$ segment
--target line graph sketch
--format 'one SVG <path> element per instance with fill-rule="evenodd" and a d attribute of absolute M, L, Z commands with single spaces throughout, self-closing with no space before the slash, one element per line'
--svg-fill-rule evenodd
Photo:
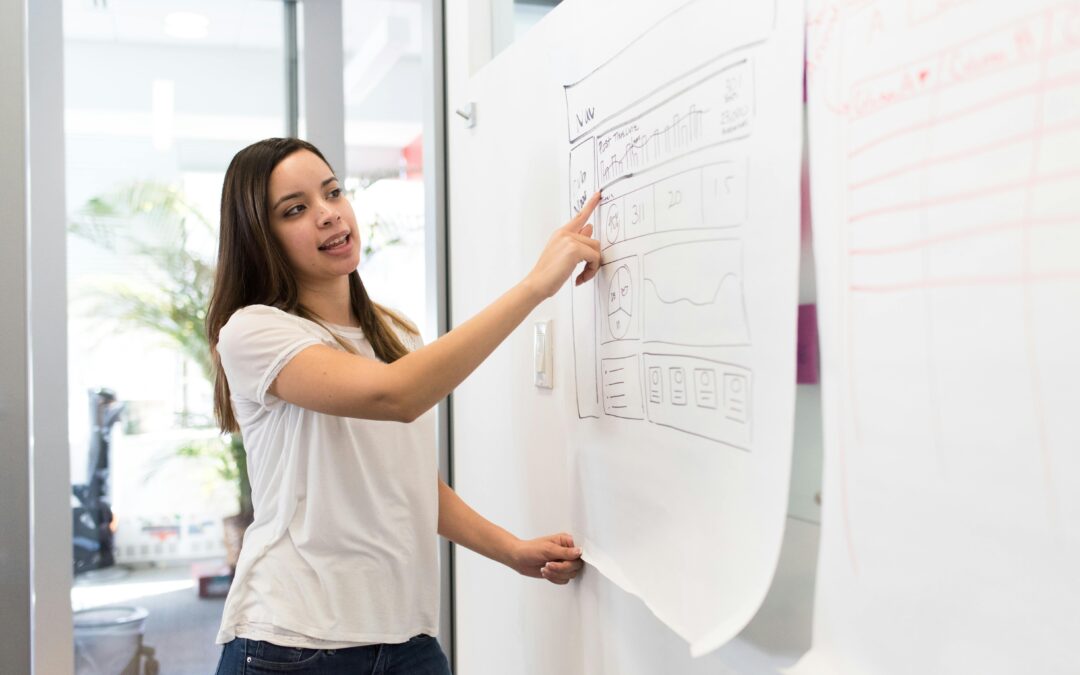
<path fill-rule="evenodd" d="M 750 335 L 741 281 L 742 269 L 742 246 L 739 240 L 706 240 L 673 244 L 644 254 L 643 341 L 693 346 L 729 346 L 750 344 Z"/>

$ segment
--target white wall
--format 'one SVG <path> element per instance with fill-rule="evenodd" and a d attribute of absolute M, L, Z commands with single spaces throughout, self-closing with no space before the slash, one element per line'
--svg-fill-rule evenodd
<path fill-rule="evenodd" d="M 774 673 L 808 648 L 818 533 L 816 495 L 820 481 L 820 387 L 799 386 L 790 517 L 776 580 L 761 612 L 734 642 L 703 659 L 691 660 L 687 644 L 657 620 L 640 602 L 591 569 L 567 588 L 520 576 L 459 547 L 456 569 L 456 672 L 462 675 L 568 674 L 609 675 L 727 673 Z M 522 112 L 558 125 L 563 113 L 555 99 L 534 87 L 547 63 L 528 56 L 541 47 L 526 36 L 481 70 L 490 57 L 490 0 L 448 0 L 447 7 L 448 105 L 452 110 L 477 101 L 477 128 L 469 131 L 452 113 L 448 131 L 451 309 L 454 323 L 459 325 L 524 276 L 553 229 L 566 214 L 558 198 L 562 167 L 513 132 L 510 122 Z M 454 394 L 454 485 L 463 498 L 484 515 L 524 538 L 570 529 L 573 518 L 566 412 L 571 369 L 565 296 L 546 301 Z M 555 319 L 555 391 L 539 391 L 532 386 L 532 321 Z M 516 81 L 513 91 L 492 96 L 492 82 Z M 801 301 L 813 301 L 812 285 L 806 284 Z M 489 227 L 491 212 L 500 214 L 497 229 Z M 516 133 L 545 136 L 534 128 Z"/>

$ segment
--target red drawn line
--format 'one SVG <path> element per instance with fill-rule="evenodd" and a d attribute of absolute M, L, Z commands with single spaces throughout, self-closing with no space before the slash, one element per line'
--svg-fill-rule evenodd
<path fill-rule="evenodd" d="M 1043 128 L 1038 128 L 1009 137 L 986 143 L 952 153 L 929 158 L 879 174 L 855 183 L 849 184 L 848 189 L 854 191 L 895 177 L 909 172 L 989 152 L 1008 146 L 1054 134 L 1074 130 L 1080 128 L 1080 119 L 1069 122 Z"/>
<path fill-rule="evenodd" d="M 954 86 L 971 82 L 1040 60 L 1043 56 L 1040 50 L 1004 63 L 996 68 L 990 68 L 959 77 L 951 77 L 946 81 L 940 80 L 932 86 L 889 100 L 883 105 L 859 112 L 852 117 L 853 121 L 863 120 L 900 102 L 909 101 L 931 94 L 935 94 Z M 925 63 L 930 60 L 936 58 L 940 64 L 942 58 L 947 54 L 970 42 L 989 36 L 1005 32 L 1010 28 L 1016 28 L 1028 22 L 1034 17 L 1044 13 L 1050 17 L 1052 10 L 1045 10 L 1031 15 L 1002 28 L 952 46 L 943 48 L 939 51 L 901 66 L 892 68 L 879 74 L 865 77 L 853 83 L 850 90 L 855 90 L 864 83 L 885 78 L 895 72 L 901 72 L 916 64 Z M 1047 58 L 1074 51 L 1080 44 L 1071 44 L 1055 51 L 1047 49 Z M 1047 34 L 1045 40 L 1052 41 L 1052 35 Z"/>
<path fill-rule="evenodd" d="M 821 10 L 818 14 L 807 21 L 807 31 L 813 34 L 815 47 L 812 52 L 808 54 L 807 61 L 808 72 L 810 71 L 824 60 L 824 55 L 830 51 L 833 41 L 834 30 L 837 24 L 840 10 L 833 5 Z M 828 13 L 828 19 L 827 24 L 825 17 Z"/>
<path fill-rule="evenodd" d="M 970 74 L 960 78 L 953 78 L 946 82 L 939 83 L 916 91 L 902 92 L 898 94 L 892 94 L 889 98 L 882 100 L 876 105 L 864 105 L 861 109 L 857 106 L 853 106 L 855 111 L 851 118 L 852 122 L 859 122 L 871 117 L 878 113 L 891 108 L 898 104 L 911 101 L 932 94 L 936 95 L 953 87 L 963 84 L 967 84 L 980 79 L 1001 73 L 1011 68 L 1029 64 L 1036 60 L 1029 57 L 1010 61 L 1005 64 L 993 69 L 989 69 Z M 919 75 L 920 79 L 929 76 L 930 72 L 924 69 Z"/>
<path fill-rule="evenodd" d="M 1063 225 L 1080 225 L 1080 214 L 1068 216 L 1013 220 L 977 227 L 889 246 L 857 248 L 849 251 L 850 256 L 860 256 L 885 255 L 926 248 L 943 243 L 971 238 L 1017 229 L 1022 229 L 1028 226 Z"/>
<path fill-rule="evenodd" d="M 912 124 L 889 132 L 852 149 L 848 154 L 849 159 L 885 142 L 907 134 L 912 133 L 943 122 L 949 122 L 997 105 L 1003 102 L 1026 95 L 1040 93 L 1046 90 L 1080 84 L 1080 73 L 1048 81 L 1044 85 L 1038 84 L 1030 85 L 1009 91 L 995 97 L 938 117 L 934 120 L 929 120 Z"/>
<path fill-rule="evenodd" d="M 1018 189 L 1026 189 L 1030 186 L 1055 182 L 1080 177 L 1080 168 L 1045 175 L 1033 180 L 1026 179 L 1001 183 L 973 190 L 944 195 L 930 199 L 918 200 L 871 209 L 854 214 L 848 218 L 849 224 L 877 216 L 968 200 Z"/>
<path fill-rule="evenodd" d="M 932 58 L 939 57 L 944 53 L 958 49 L 988 37 L 997 35 L 1023 25 L 1047 11 L 1055 11 L 1059 8 L 1071 7 L 1071 3 L 1064 3 L 1058 7 L 1040 10 L 1020 17 L 1014 18 L 991 29 L 950 45 L 945 46 L 938 50 L 925 55 L 856 80 L 851 85 L 855 87 L 874 80 L 884 78 L 898 72 L 902 72 L 917 64 L 923 63 Z"/>
<path fill-rule="evenodd" d="M 950 11 L 972 1 L 970 0 L 952 0 L 948 3 L 943 0 L 938 2 L 936 7 L 928 13 L 921 15 L 913 16 L 915 13 L 911 6 L 908 7 L 909 25 L 919 25 L 934 20 Z"/>
<path fill-rule="evenodd" d="M 849 287 L 852 292 L 871 293 L 887 293 L 917 290 L 959 287 L 969 287 L 1015 285 L 1020 286 L 1026 283 L 1073 281 L 1080 280 L 1080 270 L 1051 273 L 1023 275 L 982 276 L 947 279 L 935 279 L 889 284 L 853 284 Z"/>

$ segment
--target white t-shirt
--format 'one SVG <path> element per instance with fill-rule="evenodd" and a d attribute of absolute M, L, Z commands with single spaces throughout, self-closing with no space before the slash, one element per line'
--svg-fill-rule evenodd
<path fill-rule="evenodd" d="M 319 343 L 342 349 L 326 329 L 313 322 L 262 304 L 237 310 L 220 331 L 218 349 L 247 452 L 255 519 L 246 534 L 216 641 L 221 645 L 237 636 L 308 648 L 336 648 L 375 643 L 401 643 L 418 634 L 436 635 L 439 611 L 437 534 L 438 494 L 434 415 L 431 410 L 412 423 L 356 419 L 319 413 L 283 401 L 267 391 L 287 362 L 305 348 Z M 353 342 L 361 356 L 376 358 L 361 329 L 333 326 L 338 335 Z M 419 338 L 398 332 L 407 347 L 419 347 Z"/>

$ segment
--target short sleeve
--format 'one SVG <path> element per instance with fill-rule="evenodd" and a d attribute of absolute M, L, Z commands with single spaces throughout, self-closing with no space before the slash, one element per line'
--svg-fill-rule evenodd
<path fill-rule="evenodd" d="M 262 406 L 269 406 L 278 401 L 268 390 L 279 373 L 294 356 L 307 347 L 323 342 L 317 336 L 305 329 L 298 318 L 278 309 L 263 305 L 252 305 L 236 311 L 220 330 L 217 348 L 232 396 L 253 401 Z"/>

